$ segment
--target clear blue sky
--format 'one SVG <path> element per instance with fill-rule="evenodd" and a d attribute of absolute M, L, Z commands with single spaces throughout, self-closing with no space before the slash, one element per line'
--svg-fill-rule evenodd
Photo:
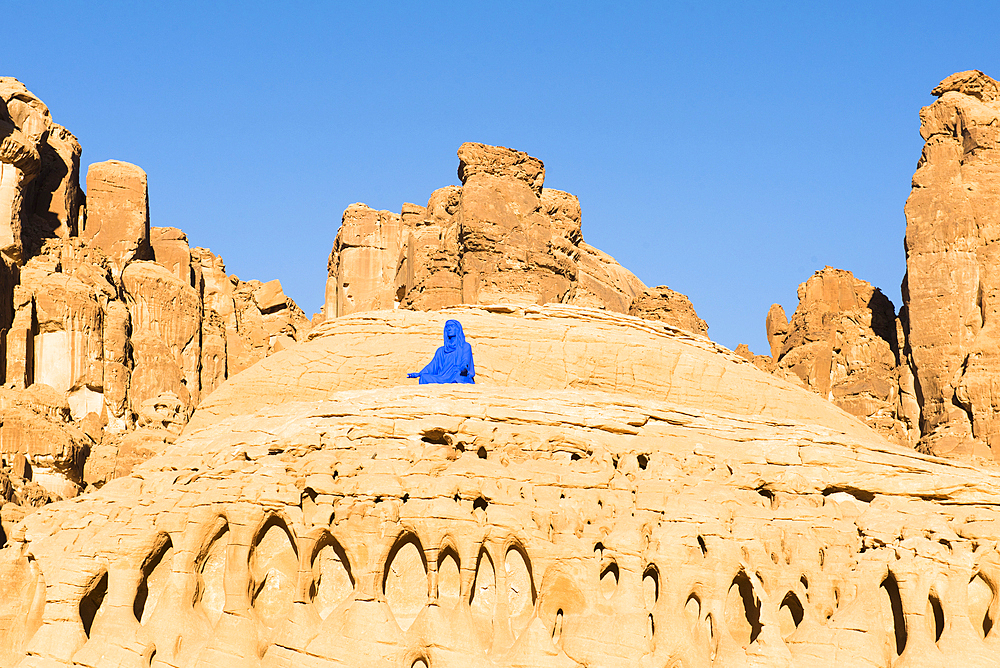
<path fill-rule="evenodd" d="M 327 260 L 345 206 L 357 201 L 398 212 L 404 201 L 424 204 L 433 189 L 457 182 L 457 147 L 466 140 L 515 147 L 545 161 L 547 185 L 580 197 L 585 240 L 613 255 L 649 285 L 665 284 L 690 296 L 714 339 L 731 348 L 744 341 L 759 353 L 768 352 L 763 323 L 771 302 L 794 311 L 797 285 L 826 264 L 845 269 L 880 287 L 899 308 L 903 262 L 904 204 L 921 147 L 918 114 L 937 82 L 957 70 L 980 69 L 1000 79 L 1000 2 L 432 2 L 397 3 L 279 2 L 18 2 L 2 9 L 6 35 L 0 73 L 22 80 L 83 143 L 83 165 L 115 158 L 141 165 L 149 175 L 152 225 L 183 228 L 193 245 L 209 246 L 240 278 L 279 279 L 307 314 L 321 309 Z"/>

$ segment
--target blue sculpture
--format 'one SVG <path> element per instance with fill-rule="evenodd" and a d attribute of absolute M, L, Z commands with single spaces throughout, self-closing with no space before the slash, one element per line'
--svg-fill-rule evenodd
<path fill-rule="evenodd" d="M 471 345 L 466 342 L 461 323 L 456 320 L 448 320 L 444 327 L 444 345 L 438 348 L 429 364 L 420 372 L 407 374 L 409 378 L 419 378 L 420 384 L 448 383 L 465 383 L 474 384 L 475 370 Z"/>

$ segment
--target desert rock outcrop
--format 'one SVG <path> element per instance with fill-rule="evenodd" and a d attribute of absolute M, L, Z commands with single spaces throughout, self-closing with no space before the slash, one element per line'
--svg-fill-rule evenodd
<path fill-rule="evenodd" d="M 932 91 L 939 99 L 920 111 L 921 133 L 925 143 L 906 206 L 906 276 L 903 295 L 908 308 L 908 342 L 914 375 L 922 400 L 920 408 L 921 443 L 933 452 L 962 453 L 996 451 L 1000 444 L 1000 397 L 996 387 L 1000 379 L 1000 335 L 997 330 L 1000 253 L 1000 98 L 996 81 L 976 70 L 950 76 Z"/>
<path fill-rule="evenodd" d="M 10 527 L 10 545 L 0 553 L 2 665 L 302 666 L 620 666 L 901 666 L 917 660 L 943 665 L 991 666 L 1000 636 L 991 626 L 997 602 L 1000 476 L 891 445 L 823 398 L 761 371 L 702 337 L 642 319 L 563 305 L 506 313 L 466 307 L 437 312 L 373 312 L 327 321 L 304 344 L 266 359 L 207 398 L 178 441 L 133 472 L 72 503 L 49 506 Z M 402 375 L 437 345 L 442 324 L 452 316 L 461 320 L 477 356 L 479 386 L 410 386 Z"/>
<path fill-rule="evenodd" d="M 666 286 L 657 286 L 640 293 L 632 302 L 628 311 L 629 315 L 652 320 L 662 321 L 688 331 L 707 335 L 708 325 L 697 314 L 689 298 L 682 294 L 672 290 Z"/>
<path fill-rule="evenodd" d="M 978 72 L 946 79 L 925 118 L 963 118 L 954 138 L 929 132 L 926 166 L 953 170 L 947 179 L 918 171 L 907 212 L 908 292 L 899 317 L 881 292 L 845 271 L 826 268 L 801 285 L 792 320 L 776 305 L 766 319 L 771 358 L 711 342 L 689 301 L 663 287 L 648 289 L 612 259 L 582 242 L 577 198 L 544 188 L 541 161 L 508 149 L 466 143 L 459 151 L 461 187 L 449 186 L 396 214 L 351 206 L 330 258 L 325 322 L 312 328 L 276 282 L 240 281 L 209 250 L 189 248 L 180 230 L 149 227 L 139 200 L 108 209 L 124 239 L 51 232 L 33 247 L 19 206 L 20 240 L 4 250 L 5 387 L 0 395 L 0 668 L 245 666 L 256 667 L 637 666 L 641 668 L 997 666 L 1000 647 L 1000 473 L 911 448 L 917 433 L 929 449 L 953 454 L 991 443 L 991 377 L 990 189 L 955 170 L 985 179 L 991 130 L 979 128 L 963 107 L 995 103 L 997 84 Z M 476 385 L 419 386 L 405 375 L 426 363 L 450 318 L 460 319 L 476 358 Z M 920 365 L 929 361 L 960 375 L 936 379 L 953 394 L 927 398 Z M 979 321 L 968 305 L 964 271 L 977 274 Z M 967 408 L 968 434 L 941 407 L 948 402 Z M 11 144 L 8 164 L 30 172 L 31 156 Z M 933 254 L 942 254 L 950 283 L 933 284 Z M 108 481 L 98 489 L 64 502 L 89 480 Z M 948 325 L 931 340 L 933 317 Z M 959 165 L 939 161 L 962 149 Z M 914 288 L 926 303 L 909 309 Z M 930 218 L 946 220 L 938 237 Z"/>
<path fill-rule="evenodd" d="M 398 307 L 425 310 L 464 303 L 473 304 L 505 303 L 512 305 L 563 303 L 603 308 L 624 313 L 646 286 L 609 256 L 583 243 L 580 206 L 576 196 L 543 187 L 545 169 L 541 161 L 516 150 L 467 142 L 458 149 L 460 186 L 448 186 L 433 192 L 426 207 L 404 203 L 400 214 L 373 210 L 362 204 L 351 205 L 345 212 L 329 261 L 325 311 L 328 318 L 364 311 Z"/>
<path fill-rule="evenodd" d="M 76 233 L 84 196 L 79 186 L 79 175 L 81 148 L 75 137 L 64 128 L 53 122 L 48 107 L 20 82 L 10 77 L 0 77 L 0 252 L 8 262 L 19 262 L 36 251 L 45 237 L 65 238 Z"/>
<path fill-rule="evenodd" d="M 911 433 L 917 432 L 915 400 L 911 394 L 900 396 L 900 345 L 898 340 L 896 314 L 892 303 L 876 288 L 846 271 L 827 267 L 817 272 L 798 288 L 799 303 L 789 323 L 780 305 L 775 304 L 768 313 L 766 324 L 776 374 L 798 382 L 861 419 L 892 442 L 911 445 Z"/>
<path fill-rule="evenodd" d="M 203 248 L 189 249 L 186 234 L 174 228 L 150 228 L 146 173 L 138 167 L 118 160 L 93 164 L 88 168 L 88 198 L 79 187 L 80 147 L 72 135 L 52 121 L 46 106 L 14 79 L 0 77 L 0 253 L 0 354 L 6 393 L 0 402 L 0 451 L 5 473 L 1 503 L 35 506 L 39 501 L 74 496 L 86 483 L 100 483 L 131 468 L 172 442 L 197 403 L 228 377 L 302 338 L 311 324 L 275 281 L 267 284 L 228 276 L 221 260 Z M 7 510 L 1 515 L 14 517 L 21 511 Z"/>

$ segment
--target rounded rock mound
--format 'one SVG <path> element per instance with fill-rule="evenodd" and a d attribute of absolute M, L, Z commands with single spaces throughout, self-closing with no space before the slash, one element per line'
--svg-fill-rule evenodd
<path fill-rule="evenodd" d="M 30 515 L 1 552 L 0 665 L 43 666 L 529 666 L 767 666 L 891 665 L 905 653 L 935 653 L 958 665 L 980 665 L 1000 639 L 992 630 L 1000 563 L 995 506 L 1000 502 L 1000 477 L 891 445 L 827 401 L 769 375 L 700 336 L 643 320 L 585 309 L 548 306 L 507 312 L 477 306 L 434 312 L 376 312 L 340 318 L 318 328 L 309 341 L 268 358 L 229 381 L 205 401 L 175 445 L 122 480 Z M 448 319 L 459 318 L 476 355 L 477 385 L 420 386 L 404 376 L 430 359 Z"/>

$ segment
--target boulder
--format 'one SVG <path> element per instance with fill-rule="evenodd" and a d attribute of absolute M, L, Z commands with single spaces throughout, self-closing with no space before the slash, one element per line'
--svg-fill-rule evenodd
<path fill-rule="evenodd" d="M 253 294 L 254 300 L 263 315 L 269 314 L 286 308 L 288 299 L 285 295 L 280 282 L 277 278 L 262 284 Z"/>

